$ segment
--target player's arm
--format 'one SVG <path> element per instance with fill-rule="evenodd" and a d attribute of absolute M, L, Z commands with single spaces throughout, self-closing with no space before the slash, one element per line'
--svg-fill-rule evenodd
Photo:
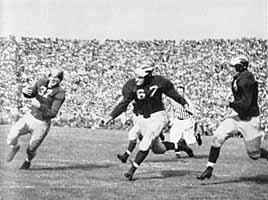
<path fill-rule="evenodd" d="M 114 119 L 127 110 L 127 108 L 130 103 L 133 99 L 132 93 L 131 92 L 131 88 L 129 84 L 129 82 L 127 82 L 124 86 L 122 90 L 123 98 L 115 107 L 110 114 L 105 120 L 105 124 L 107 124 Z"/>
<path fill-rule="evenodd" d="M 113 110 L 110 115 L 112 120 L 113 119 L 114 119 L 127 110 L 127 108 L 129 104 L 132 100 L 132 99 L 125 97 L 127 98 L 123 98 L 116 106 Z"/>
<path fill-rule="evenodd" d="M 247 79 L 243 79 L 238 82 L 238 83 L 241 89 L 242 94 L 242 98 L 240 100 L 234 101 L 229 103 L 229 106 L 234 109 L 237 113 L 241 113 L 246 112 L 249 108 L 252 102 L 253 94 L 254 84 L 255 84 L 254 82 Z"/>
<path fill-rule="evenodd" d="M 49 118 L 55 118 L 61 107 L 65 99 L 65 92 L 61 92 L 57 94 L 56 94 L 54 98 L 55 98 L 50 109 L 49 107 L 48 109 L 47 105 L 41 103 L 40 106 L 40 110 L 43 112 L 44 116 L 44 117 Z"/>
<path fill-rule="evenodd" d="M 184 106 L 185 105 L 187 104 L 187 101 L 180 95 L 178 93 L 175 89 L 173 84 L 169 81 L 167 79 L 166 84 L 164 90 L 164 94 L 171 98 L 175 101 L 179 103 Z"/>

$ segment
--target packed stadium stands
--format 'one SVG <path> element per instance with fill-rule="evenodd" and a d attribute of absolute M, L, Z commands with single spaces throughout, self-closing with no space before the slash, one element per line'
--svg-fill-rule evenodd
<path fill-rule="evenodd" d="M 22 98 L 20 91 L 24 85 L 33 83 L 37 79 L 47 74 L 47 69 L 53 66 L 61 66 L 65 71 L 65 77 L 63 85 L 67 92 L 67 98 L 58 116 L 54 121 L 54 125 L 69 127 L 79 127 L 94 128 L 101 118 L 111 111 L 121 93 L 121 88 L 126 80 L 132 76 L 132 69 L 143 61 L 154 63 L 156 74 L 160 74 L 172 80 L 175 85 L 185 85 L 188 94 L 195 104 L 198 115 L 197 119 L 209 134 L 229 110 L 213 105 L 214 101 L 219 98 L 231 98 L 230 84 L 233 73 L 226 62 L 233 56 L 242 53 L 250 58 L 250 69 L 255 75 L 260 85 L 260 101 L 262 125 L 268 131 L 268 103 L 267 98 L 268 93 L 267 66 L 268 44 L 267 40 L 252 38 L 231 39 L 183 40 L 179 41 L 163 40 L 142 41 L 112 40 L 99 41 L 95 39 L 89 40 L 72 40 L 53 38 L 16 38 L 11 36 L 6 38 L 0 38 L 0 86 L 1 104 L 0 123 L 11 123 L 27 109 L 28 99 Z M 171 102 L 166 98 L 167 110 L 171 110 Z M 130 116 L 131 111 L 127 111 Z"/>

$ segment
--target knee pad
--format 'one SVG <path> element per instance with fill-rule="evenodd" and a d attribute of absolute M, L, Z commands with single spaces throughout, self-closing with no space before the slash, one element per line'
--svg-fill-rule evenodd
<path fill-rule="evenodd" d="M 224 142 L 224 139 L 222 139 L 217 136 L 213 136 L 212 139 L 212 146 L 216 148 L 220 148 Z"/>
<path fill-rule="evenodd" d="M 7 138 L 6 143 L 7 141 L 7 145 L 11 146 L 14 145 L 14 147 L 17 143 L 17 139 L 13 140 L 15 139 Z"/>

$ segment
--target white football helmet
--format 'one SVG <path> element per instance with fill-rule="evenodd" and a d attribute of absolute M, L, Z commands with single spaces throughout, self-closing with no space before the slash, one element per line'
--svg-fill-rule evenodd
<path fill-rule="evenodd" d="M 144 83 L 146 77 L 148 77 L 152 75 L 153 70 L 153 66 L 148 65 L 144 65 L 140 67 L 139 67 L 134 70 L 135 76 L 136 85 L 140 86 L 141 85 Z"/>
<path fill-rule="evenodd" d="M 244 70 L 245 69 L 247 69 L 249 62 L 248 58 L 247 57 L 243 55 L 238 55 L 240 56 L 237 56 L 231 59 L 230 64 L 230 65 L 235 67 L 236 71 L 240 72 Z"/>

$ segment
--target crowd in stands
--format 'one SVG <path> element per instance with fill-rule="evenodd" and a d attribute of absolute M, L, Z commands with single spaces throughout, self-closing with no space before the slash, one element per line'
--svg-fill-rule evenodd
<path fill-rule="evenodd" d="M 268 104 L 267 97 L 268 93 L 267 68 L 267 40 L 253 38 L 227 39 L 185 40 L 178 41 L 168 40 L 135 41 L 121 40 L 110 40 L 100 41 L 95 39 L 91 40 L 72 40 L 53 38 L 17 38 L 11 37 L 0 39 L 0 84 L 1 106 L 0 123 L 11 123 L 19 117 L 27 108 L 28 99 L 22 98 L 20 91 L 24 85 L 34 83 L 38 78 L 47 75 L 48 69 L 54 66 L 60 66 L 65 70 L 63 85 L 67 92 L 67 98 L 58 116 L 52 123 L 58 126 L 95 128 L 101 118 L 108 114 L 112 110 L 121 94 L 121 89 L 126 80 L 132 77 L 132 70 L 141 63 L 146 61 L 155 64 L 155 74 L 160 74 L 168 78 L 177 86 L 184 85 L 187 93 L 196 106 L 196 119 L 202 127 L 209 134 L 213 131 L 219 122 L 231 110 L 214 105 L 215 100 L 221 98 L 227 98 L 231 100 L 231 94 L 230 85 L 234 71 L 229 66 L 227 62 L 232 57 L 239 54 L 245 54 L 250 60 L 250 70 L 255 74 L 260 86 L 260 102 L 262 125 L 268 131 Z M 169 99 L 165 99 L 168 111 L 172 111 L 172 104 Z M 115 123 L 115 127 L 121 129 L 122 125 Z M 131 117 L 131 109 L 126 113 Z"/>

